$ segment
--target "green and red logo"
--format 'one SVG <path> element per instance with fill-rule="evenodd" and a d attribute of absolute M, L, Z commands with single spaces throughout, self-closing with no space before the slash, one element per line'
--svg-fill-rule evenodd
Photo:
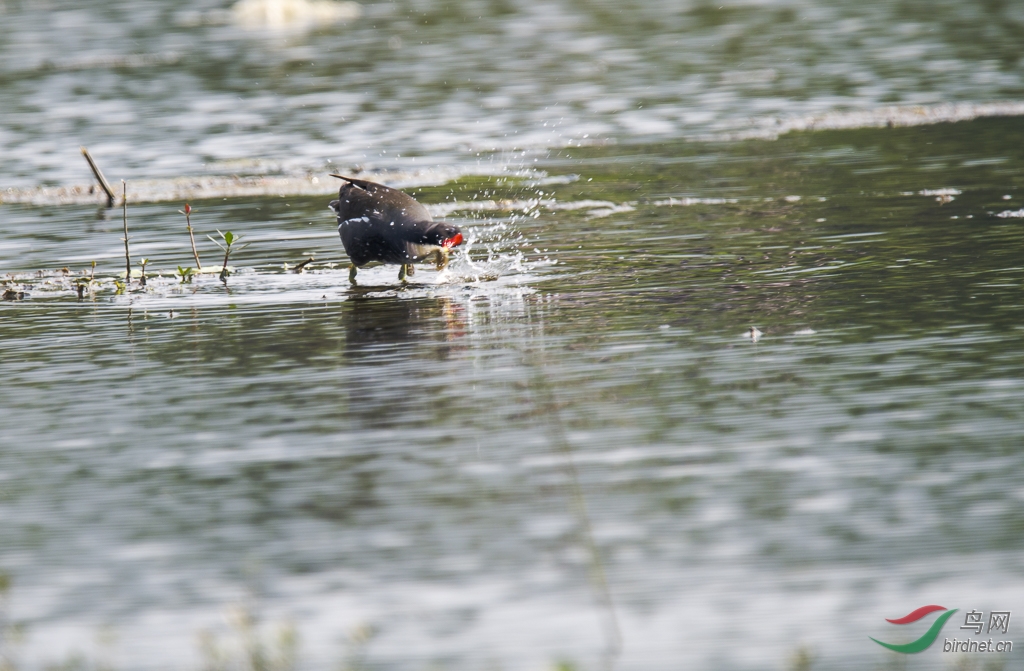
<path fill-rule="evenodd" d="M 899 653 L 908 654 L 919 653 L 931 646 L 938 636 L 942 628 L 950 617 L 957 612 L 957 609 L 949 610 L 942 606 L 936 605 L 929 605 L 918 608 L 905 616 L 897 619 L 886 619 L 887 622 L 898 625 L 904 625 L 916 622 L 937 611 L 946 611 L 934 621 L 929 629 L 917 640 L 904 644 L 891 644 L 869 637 L 875 642 L 884 647 Z"/>

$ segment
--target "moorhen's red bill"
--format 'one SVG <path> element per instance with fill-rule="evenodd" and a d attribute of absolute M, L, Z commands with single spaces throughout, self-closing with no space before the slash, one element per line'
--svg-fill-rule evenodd
<path fill-rule="evenodd" d="M 339 233 L 345 250 L 351 261 L 349 280 L 355 283 L 356 269 L 372 262 L 401 265 L 399 279 L 403 281 L 414 272 L 412 264 L 433 256 L 439 270 L 447 266 L 449 250 L 463 243 L 462 233 L 456 226 L 443 222 L 433 221 L 427 209 L 410 196 L 398 190 L 373 182 L 332 174 L 345 182 L 339 191 L 339 198 L 328 205 L 337 215 Z"/>

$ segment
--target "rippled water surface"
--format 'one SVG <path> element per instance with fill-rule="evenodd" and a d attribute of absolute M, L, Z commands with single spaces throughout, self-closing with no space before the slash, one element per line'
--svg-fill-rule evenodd
<path fill-rule="evenodd" d="M 224 22 L 214 3 L 62 3 L 0 5 L 0 187 L 89 183 L 77 146 L 87 143 L 114 180 L 260 172 L 324 176 L 324 195 L 210 199 L 191 203 L 204 266 L 222 261 L 204 234 L 231 230 L 251 244 L 231 257 L 235 274 L 180 283 L 173 271 L 193 263 L 179 202 L 128 203 L 132 260 L 149 257 L 148 286 L 115 291 L 124 266 L 121 209 L 0 203 L 0 266 L 8 299 L 0 304 L 0 579 L 0 651 L 21 670 L 58 664 L 129 669 L 237 668 L 255 645 L 280 669 L 294 639 L 298 669 L 746 669 L 813 668 L 1021 668 L 1021 652 L 960 658 L 934 647 L 906 661 L 870 642 L 914 639 L 886 622 L 925 604 L 1013 613 L 1024 600 L 1024 301 L 1024 124 L 1015 116 L 912 126 L 913 104 L 1013 104 L 1021 89 L 1017 4 L 783 4 L 423 3 L 370 5 L 350 24 L 301 32 L 248 32 Z M 363 270 L 352 287 L 328 204 L 330 167 L 427 170 L 407 191 L 465 231 L 469 241 L 443 274 L 425 266 L 404 286 L 391 266 Z M 886 105 L 896 126 L 774 133 L 773 123 Z M 943 636 L 965 638 L 954 615 Z M 73 282 L 96 273 L 80 300 Z"/>
<path fill-rule="evenodd" d="M 0 7 L 0 151 L 4 156 L 0 177 L 6 186 L 82 180 L 89 176 L 75 150 L 80 143 L 92 147 L 101 164 L 125 177 L 175 176 L 191 172 L 320 168 L 327 162 L 373 166 L 475 163 L 479 153 L 500 164 L 520 159 L 505 152 L 595 141 L 689 137 L 740 131 L 770 134 L 781 128 L 812 123 L 816 115 L 873 110 L 884 105 L 903 105 L 897 120 L 913 122 L 919 105 L 1018 103 L 1024 95 L 1020 42 L 1024 5 L 1012 2 L 706 2 L 630 0 L 599 2 L 405 0 L 367 4 L 360 19 L 303 31 L 260 31 L 219 24 L 217 0 L 88 2 L 6 0 Z"/>

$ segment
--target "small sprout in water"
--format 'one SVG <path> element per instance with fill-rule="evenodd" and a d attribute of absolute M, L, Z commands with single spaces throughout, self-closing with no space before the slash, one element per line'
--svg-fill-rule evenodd
<path fill-rule="evenodd" d="M 146 266 L 149 262 L 149 258 L 140 258 L 141 272 L 141 285 L 146 287 Z"/>
<path fill-rule="evenodd" d="M 190 267 L 183 267 L 179 265 L 177 268 L 177 274 L 180 278 L 181 283 L 191 283 L 194 275 L 194 270 Z"/>
<path fill-rule="evenodd" d="M 91 278 L 82 277 L 75 279 L 75 284 L 77 292 L 78 298 L 80 299 L 84 298 L 85 291 L 91 289 L 92 282 Z"/>
<path fill-rule="evenodd" d="M 126 284 L 117 279 L 114 280 L 116 290 L 115 294 L 119 295 L 124 293 L 126 288 Z"/>
<path fill-rule="evenodd" d="M 217 230 L 224 244 L 219 242 L 211 236 L 206 236 L 212 241 L 221 249 L 225 252 L 222 268 L 220 275 L 220 279 L 226 282 L 226 278 L 229 273 L 228 264 L 230 254 L 233 249 L 243 249 L 248 246 L 248 243 L 237 248 L 233 248 L 233 244 L 241 239 L 241 236 L 235 236 L 231 231 L 223 232 Z"/>

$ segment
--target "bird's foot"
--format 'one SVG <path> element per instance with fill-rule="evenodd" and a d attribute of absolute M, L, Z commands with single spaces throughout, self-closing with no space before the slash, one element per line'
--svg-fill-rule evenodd
<path fill-rule="evenodd" d="M 357 284 L 356 280 L 357 268 L 354 264 L 350 264 L 349 269 L 349 280 L 352 285 L 356 285 Z"/>

